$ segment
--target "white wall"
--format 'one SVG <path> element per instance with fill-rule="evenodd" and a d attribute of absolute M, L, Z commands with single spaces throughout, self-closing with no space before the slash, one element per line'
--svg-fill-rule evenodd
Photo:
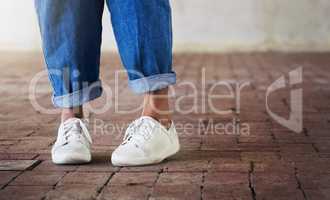
<path fill-rule="evenodd" d="M 321 51 L 330 50 L 330 0 L 172 0 L 173 9 L 174 25 L 175 47 L 176 50 L 202 51 L 206 50 L 213 51 L 258 50 L 312 51 Z M 0 11 L 0 50 L 40 50 L 39 29 L 38 31 L 34 7 L 33 0 L 5 0 L 1 2 Z M 114 50 L 115 47 L 107 11 L 104 20 L 105 27 L 103 48 L 107 50 Z"/>

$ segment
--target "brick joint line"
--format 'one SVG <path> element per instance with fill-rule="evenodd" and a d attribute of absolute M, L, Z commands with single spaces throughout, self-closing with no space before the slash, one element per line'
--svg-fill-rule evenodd
<path fill-rule="evenodd" d="M 305 200 L 307 200 L 308 199 L 306 194 L 303 188 L 300 179 L 299 181 L 298 173 L 298 169 L 296 166 L 294 169 L 295 177 L 298 187 L 299 191 L 300 189 L 302 193 Z"/>
<path fill-rule="evenodd" d="M 249 187 L 251 192 L 252 198 L 254 200 L 256 200 L 256 194 L 254 186 L 253 176 L 254 172 L 254 162 L 250 162 L 249 178 Z"/>

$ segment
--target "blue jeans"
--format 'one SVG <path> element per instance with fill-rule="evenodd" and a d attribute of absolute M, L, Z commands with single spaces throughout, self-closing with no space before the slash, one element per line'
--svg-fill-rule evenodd
<path fill-rule="evenodd" d="M 102 27 L 102 17 L 105 1 L 111 13 L 112 24 L 122 62 L 125 67 L 128 74 L 130 88 L 136 93 L 142 93 L 159 90 L 176 83 L 176 75 L 172 68 L 172 36 L 171 9 L 169 0 L 35 0 L 43 44 L 43 49 L 50 81 L 54 91 L 53 102 L 56 107 L 68 108 L 81 105 L 102 95 L 102 88 L 99 76 L 100 54 Z"/>

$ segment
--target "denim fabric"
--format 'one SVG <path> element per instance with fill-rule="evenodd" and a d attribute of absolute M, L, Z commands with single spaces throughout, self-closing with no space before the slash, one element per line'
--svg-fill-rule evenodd
<path fill-rule="evenodd" d="M 53 102 L 56 107 L 71 107 L 81 105 L 102 95 L 102 88 L 99 76 L 100 52 L 102 29 L 102 18 L 105 2 L 110 10 L 113 29 L 122 62 L 128 73 L 129 81 L 129 85 L 135 93 L 143 93 L 158 90 L 167 87 L 176 82 L 176 75 L 172 68 L 172 35 L 171 12 L 169 0 L 48 0 L 35 0 L 43 44 L 43 49 L 46 63 L 49 74 L 49 78 L 54 90 Z"/>

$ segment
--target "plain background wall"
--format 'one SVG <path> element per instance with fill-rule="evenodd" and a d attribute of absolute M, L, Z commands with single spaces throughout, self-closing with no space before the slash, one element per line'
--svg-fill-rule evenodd
<path fill-rule="evenodd" d="M 330 0 L 172 0 L 175 47 L 175 51 L 229 51 L 272 50 L 297 51 L 330 51 Z M 40 50 L 40 42 L 35 13 L 33 0 L 8 0 L 1 2 L 0 11 L 0 50 Z M 105 11 L 104 24 L 104 36 L 103 49 L 108 50 L 115 50 L 116 46 L 114 42 L 110 25 L 109 15 Z"/>

